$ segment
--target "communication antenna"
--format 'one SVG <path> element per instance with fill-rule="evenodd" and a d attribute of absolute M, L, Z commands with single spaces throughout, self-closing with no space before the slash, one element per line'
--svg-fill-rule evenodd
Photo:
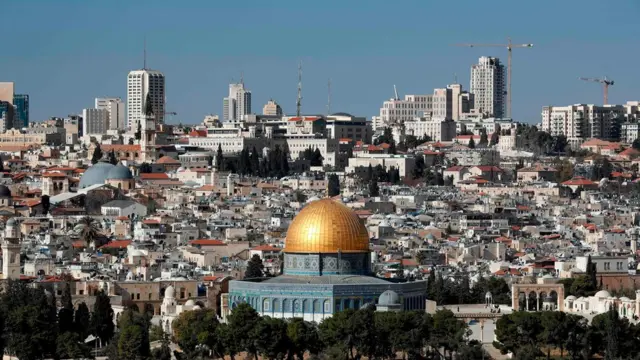
<path fill-rule="evenodd" d="M 331 78 L 329 78 L 328 81 L 328 94 L 327 111 L 327 115 L 330 115 L 331 113 Z"/>
<path fill-rule="evenodd" d="M 397 90 L 396 85 L 392 86 L 394 87 L 394 90 L 395 100 L 399 100 L 399 98 Z"/>
<path fill-rule="evenodd" d="M 298 89 L 296 107 L 296 117 L 300 117 L 301 112 L 302 88 L 302 61 L 299 62 L 298 71 Z"/>
<path fill-rule="evenodd" d="M 241 72 L 240 83 L 240 84 L 244 86 L 244 79 L 243 72 Z"/>
<path fill-rule="evenodd" d="M 143 46 L 143 70 L 146 70 L 147 68 L 147 59 L 146 42 L 146 36 L 144 37 Z"/>
<path fill-rule="evenodd" d="M 458 84 L 458 82 L 457 73 L 454 73 L 454 84 Z"/>

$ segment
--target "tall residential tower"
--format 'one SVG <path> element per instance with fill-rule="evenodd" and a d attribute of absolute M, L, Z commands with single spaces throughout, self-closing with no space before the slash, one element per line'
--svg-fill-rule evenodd
<path fill-rule="evenodd" d="M 158 124 L 164 124 L 165 104 L 165 76 L 161 72 L 153 70 L 144 69 L 131 71 L 128 75 L 127 88 L 127 125 L 130 131 L 135 132 L 145 113 L 144 112 L 145 99 L 149 96 L 151 100 L 151 105 L 155 115 L 155 119 Z"/>
<path fill-rule="evenodd" d="M 244 115 L 251 114 L 251 91 L 246 89 L 245 89 L 243 82 L 229 84 L 229 96 L 223 99 L 223 121 L 228 121 L 239 120 Z"/>
<path fill-rule="evenodd" d="M 480 57 L 478 64 L 472 65 L 471 70 L 470 92 L 474 94 L 475 109 L 480 112 L 485 114 L 489 117 L 501 118 L 505 116 L 506 99 L 505 76 L 505 68 L 498 58 L 490 57 Z"/>

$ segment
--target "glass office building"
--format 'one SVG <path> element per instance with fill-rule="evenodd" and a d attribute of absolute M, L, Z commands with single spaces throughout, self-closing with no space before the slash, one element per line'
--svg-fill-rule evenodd
<path fill-rule="evenodd" d="M 13 103 L 15 107 L 14 124 L 14 128 L 23 128 L 29 126 L 29 95 L 25 94 L 15 94 Z"/>

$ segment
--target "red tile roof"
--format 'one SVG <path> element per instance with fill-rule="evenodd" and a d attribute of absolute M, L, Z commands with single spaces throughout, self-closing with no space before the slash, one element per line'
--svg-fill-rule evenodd
<path fill-rule="evenodd" d="M 120 249 L 125 248 L 131 244 L 133 240 L 114 240 L 100 247 L 101 248 L 115 248 Z"/>
<path fill-rule="evenodd" d="M 165 180 L 169 179 L 169 176 L 165 173 L 141 173 L 140 176 L 141 180 Z"/>
<path fill-rule="evenodd" d="M 161 164 L 181 164 L 179 161 L 172 158 L 168 156 L 164 156 L 160 158 L 156 163 Z"/>
<path fill-rule="evenodd" d="M 562 185 L 573 186 L 592 186 L 597 184 L 598 183 L 593 181 L 583 178 L 585 177 L 573 177 L 575 178 L 566 181 L 562 183 Z"/>
<path fill-rule="evenodd" d="M 193 240 L 189 242 L 190 245 L 207 246 L 222 246 L 226 245 L 223 241 L 219 240 L 209 239 L 200 239 L 196 240 Z"/>
<path fill-rule="evenodd" d="M 251 249 L 251 250 L 260 251 L 267 251 L 276 252 L 280 252 L 282 249 L 268 245 L 261 245 Z"/>

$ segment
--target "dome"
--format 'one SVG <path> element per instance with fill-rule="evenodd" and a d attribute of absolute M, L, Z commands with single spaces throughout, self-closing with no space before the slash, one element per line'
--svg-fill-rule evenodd
<path fill-rule="evenodd" d="M 345 205 L 330 199 L 323 199 L 311 203 L 304 207 L 294 219 L 289 227 L 285 243 L 284 253 L 331 253 L 346 252 L 357 253 L 369 252 L 369 236 L 366 228 L 357 215 Z"/>
<path fill-rule="evenodd" d="M 576 300 L 576 297 L 572 295 L 571 295 L 569 296 L 564 300 L 567 300 L 572 301 Z"/>
<path fill-rule="evenodd" d="M 0 185 L 0 198 L 2 198 L 11 197 L 12 195 L 10 190 L 7 186 L 3 185 Z"/>
<path fill-rule="evenodd" d="M 195 304 L 194 300 L 190 299 L 186 302 L 185 302 L 184 306 L 187 307 L 191 307 L 195 306 Z"/>
<path fill-rule="evenodd" d="M 391 290 L 387 290 L 380 295 L 378 301 L 378 305 L 385 306 L 399 305 L 400 303 L 399 295 L 395 292 Z"/>
<path fill-rule="evenodd" d="M 113 167 L 107 174 L 106 179 L 109 180 L 126 180 L 133 179 L 133 176 L 130 170 L 125 166 L 120 163 L 119 164 Z"/>
<path fill-rule="evenodd" d="M 98 184 L 104 184 L 108 174 L 115 166 L 109 163 L 105 162 L 99 162 L 87 169 L 81 177 L 78 188 L 83 189 L 90 186 Z"/>
<path fill-rule="evenodd" d="M 165 290 L 164 297 L 167 298 L 174 298 L 175 296 L 175 290 L 173 286 L 168 286 Z"/>
<path fill-rule="evenodd" d="M 624 296 L 620 298 L 620 301 L 631 301 L 631 299 L 625 296 Z"/>
<path fill-rule="evenodd" d="M 16 226 L 17 224 L 17 222 L 15 218 L 11 218 L 7 221 L 6 226 Z"/>
<path fill-rule="evenodd" d="M 608 291 L 604 290 L 599 290 L 595 295 L 595 297 L 600 298 L 607 298 L 611 297 L 610 293 Z"/>

